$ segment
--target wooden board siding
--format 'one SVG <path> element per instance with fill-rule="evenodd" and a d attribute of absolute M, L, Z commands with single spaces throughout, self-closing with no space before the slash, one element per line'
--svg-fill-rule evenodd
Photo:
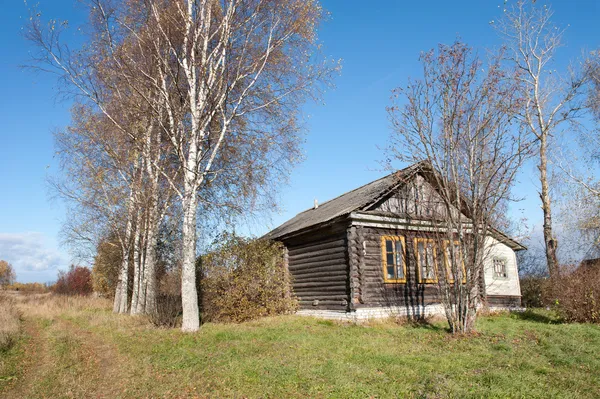
<path fill-rule="evenodd" d="M 420 175 L 417 175 L 414 179 L 407 183 L 399 189 L 370 206 L 367 210 L 388 213 L 396 215 L 401 218 L 426 219 L 434 217 L 440 219 L 444 218 L 447 213 L 443 200 L 435 188 Z M 454 217 L 458 217 L 459 213 L 458 209 L 453 207 L 452 210 Z"/>
<path fill-rule="evenodd" d="M 349 292 L 347 240 L 345 226 L 331 226 L 318 231 L 295 237 L 284 242 L 288 251 L 288 269 L 291 274 L 293 291 L 299 301 L 300 307 L 304 309 L 320 309 L 347 310 L 349 302 Z"/>
<path fill-rule="evenodd" d="M 487 295 L 487 305 L 491 307 L 505 307 L 509 308 L 516 307 L 521 307 L 521 296 L 499 295 Z"/>
<path fill-rule="evenodd" d="M 439 303 L 437 284 L 417 284 L 417 274 L 414 246 L 414 238 L 424 236 L 423 232 L 387 229 L 357 226 L 349 229 L 348 242 L 350 257 L 351 282 L 349 286 L 354 287 L 352 299 L 355 307 L 390 306 L 401 306 L 414 307 Z M 384 283 L 381 247 L 381 239 L 383 235 L 401 236 L 405 237 L 407 254 L 406 259 L 406 271 L 407 283 Z"/>

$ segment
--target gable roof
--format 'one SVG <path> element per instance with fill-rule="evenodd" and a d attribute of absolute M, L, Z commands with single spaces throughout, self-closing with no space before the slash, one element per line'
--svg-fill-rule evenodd
<path fill-rule="evenodd" d="M 291 219 L 266 234 L 263 238 L 272 239 L 279 239 L 290 234 L 346 216 L 353 212 L 367 210 L 372 205 L 420 172 L 432 172 L 432 167 L 427 161 L 422 161 L 378 179 L 323 203 L 316 208 L 311 208 L 300 213 Z M 526 247 L 504 233 L 490 226 L 493 235 L 500 241 L 505 243 L 515 250 L 527 249 Z"/>
<path fill-rule="evenodd" d="M 421 162 L 383 177 L 339 196 L 333 199 L 318 205 L 318 207 L 309 209 L 302 212 L 265 235 L 264 237 L 270 239 L 276 239 L 303 229 L 319 224 L 327 222 L 342 216 L 347 215 L 354 211 L 360 210 L 376 201 L 391 191 L 402 182 L 407 180 L 424 167 L 425 163 Z"/>

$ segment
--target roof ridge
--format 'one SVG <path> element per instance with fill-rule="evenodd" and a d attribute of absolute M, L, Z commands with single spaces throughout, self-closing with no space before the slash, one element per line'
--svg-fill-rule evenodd
<path fill-rule="evenodd" d="M 388 174 L 370 182 L 351 190 L 337 196 L 331 199 L 326 201 L 322 204 L 318 205 L 320 206 L 332 201 L 343 196 L 351 193 L 372 184 L 402 172 L 404 172 L 412 168 L 417 169 L 421 166 L 422 162 L 417 162 L 419 163 L 412 164 L 402 169 L 398 169 Z M 300 212 L 303 213 L 310 210 L 315 208 L 309 208 L 304 211 Z"/>

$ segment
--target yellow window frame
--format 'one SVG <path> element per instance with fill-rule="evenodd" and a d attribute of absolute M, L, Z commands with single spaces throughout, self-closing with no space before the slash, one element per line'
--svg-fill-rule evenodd
<path fill-rule="evenodd" d="M 381 242 L 382 266 L 384 281 L 386 283 L 406 283 L 407 272 L 406 261 L 406 251 L 405 238 L 402 236 L 381 236 Z M 386 242 L 387 240 L 394 242 L 393 249 L 394 259 L 397 259 L 395 242 L 400 241 L 402 244 L 402 260 L 403 278 L 399 278 L 391 279 L 387 278 L 387 257 Z M 396 267 L 399 265 L 393 265 Z"/>
<path fill-rule="evenodd" d="M 416 254 L 418 282 L 427 284 L 436 283 L 438 282 L 438 270 L 437 270 L 439 266 L 437 256 L 438 258 L 438 253 L 436 241 L 434 239 L 426 238 L 414 238 L 414 249 Z M 435 277 L 433 279 L 429 278 L 424 278 L 422 275 L 421 260 L 421 256 L 418 249 L 418 245 L 422 242 L 426 251 L 426 247 L 427 243 L 432 243 L 433 255 L 433 272 Z"/>
<path fill-rule="evenodd" d="M 451 259 L 448 258 L 447 253 L 447 249 L 450 243 L 450 240 L 443 240 L 443 252 L 444 262 L 446 270 L 446 277 L 449 283 L 453 284 L 455 279 L 451 277 L 452 273 L 451 264 Z M 463 271 L 463 278 L 462 280 L 463 284 L 466 284 L 466 271 L 464 259 L 461 252 L 462 267 Z M 460 246 L 460 241 L 453 241 L 451 244 Z"/>

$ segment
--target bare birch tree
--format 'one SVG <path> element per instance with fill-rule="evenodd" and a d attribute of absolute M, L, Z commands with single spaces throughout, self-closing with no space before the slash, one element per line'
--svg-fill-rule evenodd
<path fill-rule="evenodd" d="M 416 249 L 418 259 L 427 264 L 426 277 L 438 282 L 439 293 L 450 328 L 455 333 L 463 333 L 472 331 L 481 299 L 485 296 L 483 281 L 484 266 L 489 250 L 489 237 L 494 234 L 495 216 L 510 197 L 510 190 L 525 154 L 519 128 L 515 122 L 518 100 L 516 84 L 510 73 L 502 68 L 499 59 L 493 59 L 486 65 L 464 44 L 457 42 L 450 46 L 443 45 L 421 56 L 424 77 L 409 82 L 406 86 L 395 90 L 394 105 L 389 110 L 393 131 L 387 153 L 390 161 L 421 162 L 421 170 L 436 188 L 440 198 L 422 216 L 433 222 L 433 245 Z"/>
<path fill-rule="evenodd" d="M 522 72 L 518 77 L 525 101 L 519 115 L 527 127 L 530 135 L 537 145 L 540 188 L 539 192 L 543 213 L 543 232 L 548 270 L 552 278 L 559 275 L 559 265 L 556 256 L 558 243 L 553 229 L 552 208 L 552 196 L 549 181 L 549 157 L 554 137 L 568 128 L 572 128 L 586 107 L 585 95 L 588 76 L 584 71 L 571 65 L 564 73 L 560 73 L 552 66 L 557 51 L 562 45 L 563 29 L 558 28 L 552 21 L 553 11 L 545 4 L 536 4 L 519 0 L 514 7 L 507 10 L 503 18 L 496 26 L 508 49 L 507 59 Z"/>

